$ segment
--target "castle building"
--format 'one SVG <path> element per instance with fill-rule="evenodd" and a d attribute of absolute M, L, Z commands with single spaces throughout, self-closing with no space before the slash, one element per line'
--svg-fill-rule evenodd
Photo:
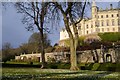
<path fill-rule="evenodd" d="M 112 4 L 110 4 L 110 8 L 108 8 L 104 10 L 101 8 L 100 10 L 99 6 L 98 8 L 95 2 L 95 0 L 93 0 L 92 4 L 91 13 L 91 18 L 87 19 L 85 18 L 79 23 L 78 24 L 78 32 L 79 36 L 84 36 L 98 33 L 113 32 L 120 32 L 120 9 L 118 8 L 114 9 Z M 63 41 L 69 38 L 67 31 L 64 29 L 63 28 L 60 32 L 60 39 L 59 44 L 60 46 L 64 46 L 65 45 Z M 72 32 L 72 28 L 71 26 L 71 30 Z"/>

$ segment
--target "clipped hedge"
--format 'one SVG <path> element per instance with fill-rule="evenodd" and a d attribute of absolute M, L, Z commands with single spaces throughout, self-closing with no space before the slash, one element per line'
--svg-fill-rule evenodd
<path fill-rule="evenodd" d="M 78 67 L 82 70 L 88 70 L 101 71 L 120 71 L 120 63 L 82 63 L 78 64 Z M 68 63 L 53 63 L 51 64 L 47 64 L 47 68 L 52 69 L 70 69 L 70 64 Z"/>
<path fill-rule="evenodd" d="M 77 65 L 79 66 L 78 67 L 82 70 L 87 70 L 102 71 L 120 71 L 120 63 L 81 63 Z M 49 69 L 70 69 L 70 63 L 47 63 L 47 64 L 46 68 Z M 41 66 L 41 64 L 34 64 L 34 62 L 31 66 L 31 64 L 14 64 L 2 63 L 2 67 L 14 67 L 12 68 L 16 67 L 14 68 L 19 67 L 27 67 L 40 68 Z"/>
<path fill-rule="evenodd" d="M 84 64 L 86 63 L 82 63 L 78 65 L 81 69 L 82 70 L 88 70 L 101 71 L 120 71 L 120 63 L 90 63 Z"/>
<path fill-rule="evenodd" d="M 101 37 L 100 38 L 103 40 L 101 41 L 106 41 L 113 42 L 120 41 L 120 32 L 109 32 L 111 33 L 108 32 L 106 33 L 100 33 L 97 35 Z"/>

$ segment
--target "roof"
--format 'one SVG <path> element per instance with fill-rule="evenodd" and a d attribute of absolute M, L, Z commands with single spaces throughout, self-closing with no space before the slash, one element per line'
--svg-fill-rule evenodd
<path fill-rule="evenodd" d="M 115 8 L 117 9 L 110 9 L 100 10 L 97 12 L 101 12 L 110 11 L 116 11 L 120 10 L 120 8 Z"/>

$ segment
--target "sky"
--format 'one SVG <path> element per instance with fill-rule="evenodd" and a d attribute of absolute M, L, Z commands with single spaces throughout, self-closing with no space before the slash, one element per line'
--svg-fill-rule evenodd
<path fill-rule="evenodd" d="M 7 5 L 5 9 L 2 9 L 2 44 L 3 44 L 7 42 L 11 43 L 12 47 L 14 48 L 18 47 L 23 43 L 27 43 L 27 42 L 29 38 L 33 33 L 33 32 L 37 32 L 36 31 L 30 32 L 31 31 L 26 31 L 28 30 L 24 28 L 28 26 L 26 25 L 21 22 L 22 16 L 22 14 L 16 12 L 16 10 L 13 6 L 9 5 L 9 8 Z M 52 46 L 53 45 L 59 41 L 59 32 L 58 30 L 60 29 L 55 30 L 57 29 L 53 29 L 51 33 L 51 34 L 48 35 L 48 37 L 51 41 Z M 53 37 L 54 35 L 54 39 Z"/>
<path fill-rule="evenodd" d="M 22 16 L 22 14 L 16 12 L 16 9 L 12 6 L 9 5 L 6 9 L 4 9 L 0 7 L 0 39 L 1 37 L 0 41 L 0 45 L 4 44 L 4 43 L 8 42 L 11 43 L 12 47 L 16 48 L 18 47 L 23 43 L 27 43 L 27 42 L 29 38 L 33 32 L 30 32 L 25 29 L 26 26 L 27 28 L 27 25 L 26 25 L 21 22 Z M 59 33 L 61 29 L 59 27 L 56 31 L 55 29 L 51 32 L 53 33 L 48 35 L 50 40 L 51 40 L 51 44 L 54 45 L 54 44 L 59 42 Z M 104 8 L 106 8 L 106 6 L 109 7 L 109 5 L 111 2 L 109 3 L 97 3 L 98 6 Z M 116 3 L 113 3 L 113 6 L 116 7 Z M 0 47 L 1 50 L 1 45 Z"/>
<path fill-rule="evenodd" d="M 28 42 L 27 41 L 28 37 L 32 34 L 25 29 L 26 25 L 24 25 L 21 23 L 21 19 L 22 15 L 17 14 L 13 7 L 11 6 L 10 6 L 8 7 L 7 8 L 2 10 L 2 42 L 3 44 L 7 42 L 11 43 L 12 47 L 17 47 L 22 43 Z"/>

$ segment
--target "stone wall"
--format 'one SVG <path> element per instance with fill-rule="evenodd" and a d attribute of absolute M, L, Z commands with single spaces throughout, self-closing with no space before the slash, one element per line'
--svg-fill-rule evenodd
<path fill-rule="evenodd" d="M 120 49 L 117 50 L 114 50 L 114 49 L 108 49 L 108 51 L 107 52 L 104 52 L 104 53 L 101 51 L 101 49 L 97 49 L 96 51 L 97 51 L 97 55 L 98 55 L 98 61 L 99 63 L 103 63 L 104 61 L 103 61 L 103 57 L 104 57 L 105 60 L 105 62 L 111 62 L 114 63 L 114 62 L 120 62 Z M 89 63 L 89 62 L 95 62 L 93 57 L 95 56 L 96 57 L 96 55 L 95 52 L 93 51 L 93 53 L 91 52 L 91 50 L 86 50 L 86 51 L 80 52 L 78 53 L 77 57 L 78 56 L 77 59 L 79 63 Z M 103 56 L 104 55 L 104 56 Z"/>
<path fill-rule="evenodd" d="M 78 51 L 77 52 L 77 59 L 78 63 L 91 63 L 96 62 L 97 59 L 98 61 L 98 63 L 108 62 L 112 62 L 112 63 L 116 62 L 120 62 L 120 48 L 116 49 L 118 48 L 114 49 L 108 49 L 106 52 L 105 50 L 103 54 L 103 51 L 101 49 L 93 50 Z M 51 53 L 46 53 L 45 56 L 45 61 L 48 62 L 54 62 L 52 61 L 56 62 L 60 62 L 58 61 L 63 62 L 70 62 L 70 52 L 53 52 Z M 27 61 L 28 60 L 37 60 L 35 61 L 41 62 L 41 55 L 40 53 L 38 54 L 24 54 L 19 56 L 15 56 L 15 60 Z M 103 59 L 104 56 L 104 61 Z"/>

